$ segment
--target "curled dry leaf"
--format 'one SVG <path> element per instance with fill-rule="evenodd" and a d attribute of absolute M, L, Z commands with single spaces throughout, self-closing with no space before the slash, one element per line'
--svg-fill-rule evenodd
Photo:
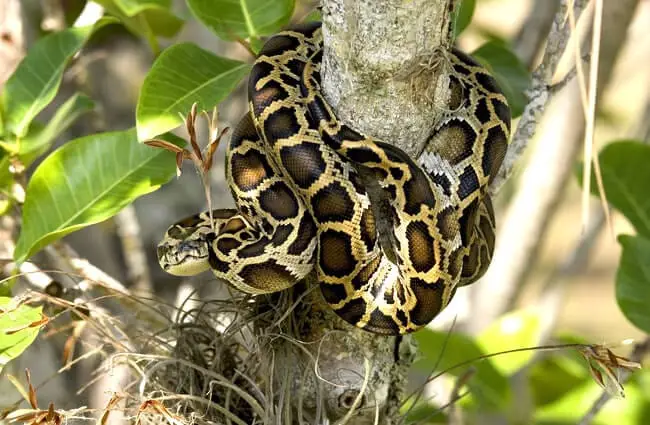
<path fill-rule="evenodd" d="M 30 369 L 25 369 L 26 378 L 28 385 L 28 394 L 29 398 L 28 400 L 33 409 L 38 409 L 38 407 L 35 388 L 33 386 L 31 380 L 31 374 L 29 370 Z"/>
<path fill-rule="evenodd" d="M 59 412 L 54 409 L 54 405 L 51 401 L 48 410 L 28 409 L 19 409 L 12 412 L 6 416 L 7 423 L 24 423 L 30 425 L 60 425 L 64 423 L 65 419 L 63 413 Z"/>
<path fill-rule="evenodd" d="M 214 153 L 218 147 L 223 136 L 227 134 L 229 130 L 229 127 L 225 127 L 223 130 L 219 131 L 215 137 L 210 142 L 207 148 L 207 154 L 203 164 L 203 171 L 208 172 L 212 166 L 213 158 Z"/>
<path fill-rule="evenodd" d="M 113 393 L 112 397 L 108 402 L 102 414 L 95 424 L 100 425 L 104 425 L 106 424 L 111 411 L 116 408 L 117 404 L 123 399 L 126 398 L 124 394 L 117 393 Z"/>
<path fill-rule="evenodd" d="M 608 348 L 603 345 L 595 344 L 580 347 L 578 350 L 584 357 L 588 364 L 590 372 L 595 381 L 608 393 L 614 397 L 625 398 L 624 389 L 619 377 L 620 370 L 625 370 L 630 371 L 641 368 L 640 363 L 615 354 Z"/>
<path fill-rule="evenodd" d="M 135 425 L 140 425 L 142 421 L 141 415 L 145 413 L 161 415 L 169 424 L 174 425 L 185 425 L 185 422 L 181 418 L 177 416 L 172 414 L 160 401 L 156 400 L 146 400 L 139 406 L 138 413 L 136 419 Z"/>
<path fill-rule="evenodd" d="M 74 324 L 73 331 L 69 337 L 67 338 L 63 348 L 62 359 L 64 365 L 67 365 L 72 361 L 74 353 L 74 349 L 77 341 L 79 338 L 85 327 L 87 322 L 83 321 L 76 321 Z"/>

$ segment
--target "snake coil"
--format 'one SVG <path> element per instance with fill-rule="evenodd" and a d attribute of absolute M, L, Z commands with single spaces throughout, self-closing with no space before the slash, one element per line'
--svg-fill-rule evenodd
<path fill-rule="evenodd" d="M 510 127 L 510 109 L 494 78 L 472 58 L 456 49 L 448 53 L 451 70 L 449 77 L 450 100 L 447 111 L 437 120 L 426 147 L 416 162 L 396 147 L 361 134 L 338 121 L 320 91 L 320 63 L 322 44 L 320 23 L 311 23 L 281 32 L 267 40 L 252 69 L 248 85 L 249 109 L 233 132 L 226 155 L 226 175 L 237 209 L 214 210 L 212 222 L 206 212 L 171 225 L 157 250 L 162 269 L 174 274 L 189 275 L 211 268 L 215 275 L 246 293 L 257 294 L 280 291 L 290 287 L 314 270 L 325 300 L 340 317 L 357 327 L 373 332 L 392 335 L 413 332 L 430 322 L 451 300 L 457 287 L 475 281 L 487 270 L 494 247 L 494 215 L 487 189 L 506 153 Z M 358 170 L 361 166 L 373 174 L 387 202 L 391 246 L 378 236 L 377 218 Z"/>

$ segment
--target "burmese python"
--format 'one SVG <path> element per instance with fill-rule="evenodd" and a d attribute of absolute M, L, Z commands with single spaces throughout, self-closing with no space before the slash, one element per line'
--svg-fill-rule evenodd
<path fill-rule="evenodd" d="M 320 23 L 310 23 L 276 34 L 265 43 L 252 69 L 248 84 L 249 110 L 233 131 L 226 156 L 226 175 L 237 209 L 213 211 L 213 222 L 207 212 L 171 225 L 157 251 L 162 268 L 173 274 L 188 275 L 207 269 L 237 288 L 251 294 L 271 293 L 290 287 L 314 270 L 326 301 L 341 318 L 365 330 L 385 334 L 401 334 L 417 330 L 432 320 L 450 301 L 457 286 L 471 283 L 483 274 L 488 267 L 494 245 L 494 216 L 486 187 L 499 168 L 506 151 L 511 114 L 505 98 L 492 77 L 474 60 L 456 49 L 448 53 L 450 95 L 449 108 L 435 124 L 425 151 L 421 154 L 417 163 L 396 147 L 362 135 L 339 122 L 320 93 L 319 69 L 322 45 Z M 393 234 L 378 236 L 377 217 L 358 171 L 368 172 L 379 183 Z"/>

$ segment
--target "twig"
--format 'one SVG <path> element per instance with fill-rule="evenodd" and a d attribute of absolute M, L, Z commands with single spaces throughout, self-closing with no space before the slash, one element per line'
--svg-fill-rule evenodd
<path fill-rule="evenodd" d="M 551 81 L 561 57 L 571 36 L 571 29 L 565 19 L 570 0 L 563 0 L 560 9 L 556 14 L 548 39 L 546 49 L 541 62 L 532 75 L 530 88 L 526 92 L 529 101 L 523 112 L 499 172 L 490 186 L 491 193 L 496 194 L 512 173 L 515 164 L 521 156 L 535 133 L 542 113 L 550 100 L 550 92 Z M 574 15 L 579 17 L 588 0 L 575 0 L 574 5 Z"/>
<path fill-rule="evenodd" d="M 140 227 L 134 206 L 130 204 L 115 216 L 115 222 L 118 235 L 121 243 L 125 261 L 127 268 L 127 277 L 134 292 L 147 293 L 152 293 L 153 290 L 145 252 L 142 245 L 142 241 L 140 233 Z"/>
<path fill-rule="evenodd" d="M 123 284 L 106 273 L 82 257 L 69 245 L 61 241 L 57 241 L 44 249 L 62 270 L 72 271 L 84 277 L 85 281 L 80 284 L 82 290 L 89 290 L 97 283 L 101 282 L 104 287 L 127 297 L 132 297 L 129 291 Z"/>
<path fill-rule="evenodd" d="M 590 190 L 592 162 L 595 166 L 594 169 L 596 173 L 597 177 L 600 177 L 600 171 L 597 160 L 594 164 L 593 151 L 595 126 L 597 94 L 597 86 L 599 71 L 599 66 L 591 66 L 589 70 L 588 103 L 585 123 L 584 156 L 582 202 L 582 225 L 587 227 L 589 220 L 589 203 L 591 194 Z M 602 31 L 603 0 L 595 0 L 595 5 L 594 20 L 592 32 L 591 54 L 593 63 L 598 64 L 600 55 L 600 39 Z M 602 179 L 598 178 L 599 186 L 603 208 L 606 216 L 609 220 Z M 582 64 L 577 63 L 578 67 Z"/>
<path fill-rule="evenodd" d="M 613 396 L 607 391 L 603 391 L 598 399 L 593 404 L 577 425 L 589 425 L 598 413 Z M 642 342 L 634 345 L 634 348 L 629 358 L 631 361 L 640 363 L 643 358 L 650 353 L 650 337 L 646 337 L 646 339 Z M 632 372 L 626 369 L 621 371 L 620 370 L 619 380 L 620 384 L 625 383 L 629 378 Z"/>

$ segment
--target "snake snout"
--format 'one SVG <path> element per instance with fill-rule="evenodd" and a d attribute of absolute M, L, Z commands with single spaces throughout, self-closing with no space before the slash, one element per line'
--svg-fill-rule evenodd
<path fill-rule="evenodd" d="M 208 259 L 209 255 L 209 246 L 205 239 L 191 240 L 167 242 L 160 243 L 157 248 L 157 257 L 162 268 L 168 273 L 179 276 L 189 276 L 197 274 L 208 269 L 209 265 Z"/>

